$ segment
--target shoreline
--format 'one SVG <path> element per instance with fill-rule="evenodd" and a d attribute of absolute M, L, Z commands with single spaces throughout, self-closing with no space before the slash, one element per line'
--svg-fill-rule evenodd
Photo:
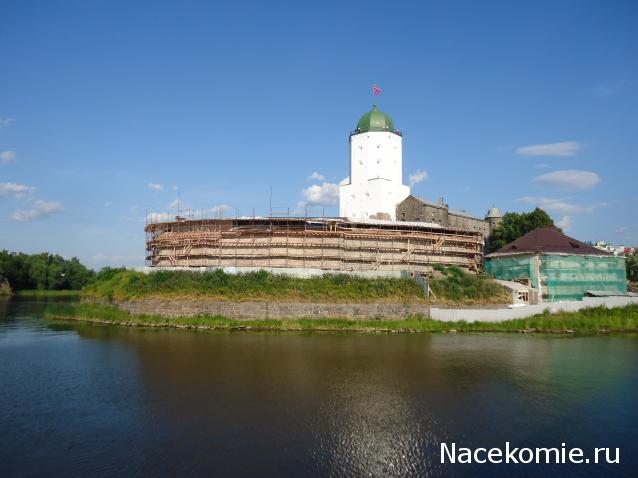
<path fill-rule="evenodd" d="M 303 328 L 267 326 L 235 325 L 195 325 L 163 323 L 148 323 L 131 321 L 125 322 L 86 318 L 62 317 L 52 317 L 48 318 L 54 320 L 123 327 L 150 328 L 193 330 L 255 332 L 329 332 L 352 333 L 410 333 L 435 334 L 440 333 L 447 334 L 480 333 L 534 334 L 545 335 L 577 335 L 581 336 L 627 334 L 638 333 L 638 329 L 606 329 L 591 333 L 578 332 L 570 329 L 526 329 L 516 330 L 494 329 L 470 329 L 458 330 L 454 329 L 444 330 L 421 330 L 405 328 L 348 328 Z"/>
<path fill-rule="evenodd" d="M 503 322 L 446 322 L 434 320 L 421 316 L 404 319 L 388 320 L 311 319 L 313 318 L 245 320 L 230 319 L 222 316 L 197 316 L 169 318 L 156 315 L 134 315 L 111 306 L 80 304 L 64 305 L 60 304 L 45 313 L 46 319 L 113 326 L 163 328 L 194 330 L 298 332 L 401 333 L 503 333 L 581 336 L 585 335 L 638 334 L 638 306 L 634 305 L 615 309 L 598 308 L 588 309 L 578 312 L 565 312 L 554 314 L 542 314 L 526 319 L 519 319 Z"/>
<path fill-rule="evenodd" d="M 8 297 L 25 298 L 81 298 L 81 290 L 47 290 L 27 289 L 25 290 L 18 290 L 4 296 Z"/>

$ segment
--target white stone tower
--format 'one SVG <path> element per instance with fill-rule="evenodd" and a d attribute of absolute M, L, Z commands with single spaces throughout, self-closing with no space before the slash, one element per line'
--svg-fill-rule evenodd
<path fill-rule="evenodd" d="M 396 205 L 410 195 L 410 188 L 402 183 L 402 137 L 399 131 L 395 130 L 391 117 L 380 111 L 374 104 L 372 110 L 364 114 L 359 121 L 355 132 L 350 135 L 350 169 L 349 182 L 340 186 L 340 216 L 354 220 L 381 219 L 396 220 Z"/>

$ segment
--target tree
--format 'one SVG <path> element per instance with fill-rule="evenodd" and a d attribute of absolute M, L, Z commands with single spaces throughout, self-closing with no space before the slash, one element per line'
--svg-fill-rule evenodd
<path fill-rule="evenodd" d="M 528 213 L 515 213 L 509 212 L 504 215 L 501 224 L 493 230 L 488 238 L 486 246 L 486 253 L 490 253 L 495 251 L 539 227 L 548 226 L 555 226 L 553 221 L 549 215 L 543 209 L 537 208 L 533 211 Z"/>
<path fill-rule="evenodd" d="M 60 256 L 43 253 L 30 255 L 21 253 L 14 253 L 3 250 L 0 253 L 0 276 L 6 277 L 11 285 L 15 290 L 34 289 L 65 290 L 65 289 L 78 290 L 94 278 L 95 272 L 86 268 L 76 257 L 67 260 Z"/>
<path fill-rule="evenodd" d="M 631 282 L 638 282 L 638 250 L 632 254 L 626 257 L 626 265 L 627 279 Z"/>

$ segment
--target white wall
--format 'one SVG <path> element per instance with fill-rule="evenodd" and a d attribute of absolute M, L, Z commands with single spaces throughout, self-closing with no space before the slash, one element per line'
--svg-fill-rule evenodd
<path fill-rule="evenodd" d="M 364 220 L 375 214 L 382 213 L 388 214 L 392 220 L 396 220 L 396 205 L 407 197 L 410 193 L 410 188 L 402 184 L 402 136 L 389 132 L 367 132 L 350 136 L 350 184 L 340 185 L 340 216 L 356 220 Z"/>
<path fill-rule="evenodd" d="M 632 304 L 638 304 L 638 297 L 622 297 L 616 296 L 603 298 L 593 297 L 584 297 L 582 301 L 547 302 L 539 304 L 522 307 L 513 308 L 485 309 L 456 309 L 430 308 L 430 318 L 442 321 L 450 322 L 463 320 L 469 322 L 500 322 L 508 320 L 524 318 L 530 317 L 537 314 L 542 314 L 545 309 L 549 309 L 552 314 L 561 311 L 570 312 L 592 307 L 604 306 L 609 307 L 620 307 Z"/>

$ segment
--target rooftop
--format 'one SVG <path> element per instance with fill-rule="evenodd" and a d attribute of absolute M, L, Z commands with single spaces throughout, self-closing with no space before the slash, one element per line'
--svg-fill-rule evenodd
<path fill-rule="evenodd" d="M 393 121 L 389 115 L 379 110 L 376 105 L 373 105 L 372 109 L 361 116 L 356 129 L 355 134 L 371 131 L 387 131 L 396 133 L 394 126 Z"/>
<path fill-rule="evenodd" d="M 487 256 L 489 257 L 525 253 L 551 253 L 606 256 L 611 256 L 612 254 L 598 249 L 568 236 L 551 226 L 546 226 L 534 230 Z"/>

